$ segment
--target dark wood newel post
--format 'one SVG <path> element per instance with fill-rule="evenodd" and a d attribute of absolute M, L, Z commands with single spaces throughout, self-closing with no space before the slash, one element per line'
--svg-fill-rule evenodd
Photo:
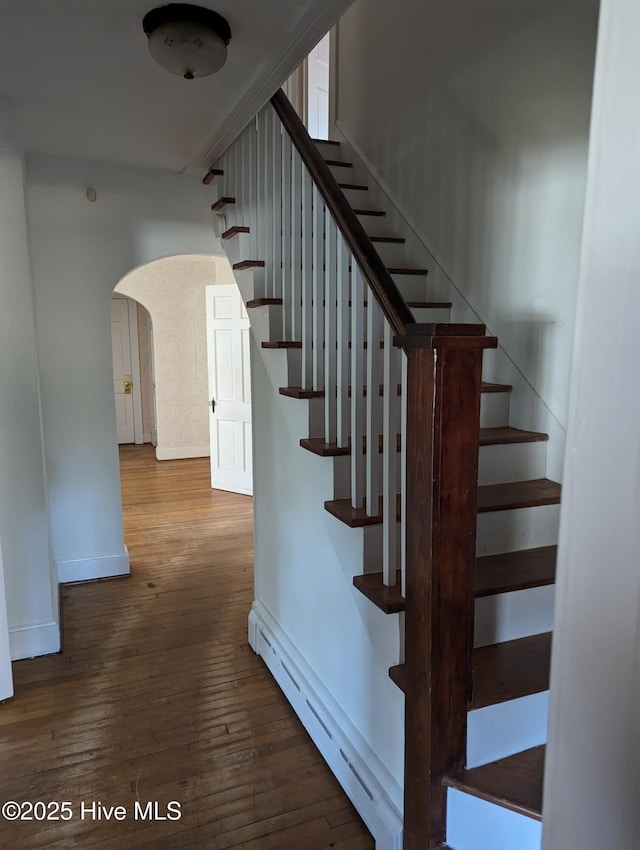
<path fill-rule="evenodd" d="M 496 339 L 486 337 L 483 325 L 413 325 L 395 342 L 404 348 L 408 357 L 407 407 L 407 545 L 405 643 L 405 747 L 404 850 L 435 850 L 446 838 L 446 792 L 441 783 L 445 772 L 465 765 L 467 708 L 472 686 L 472 667 L 477 486 L 482 350 L 496 345 Z"/>

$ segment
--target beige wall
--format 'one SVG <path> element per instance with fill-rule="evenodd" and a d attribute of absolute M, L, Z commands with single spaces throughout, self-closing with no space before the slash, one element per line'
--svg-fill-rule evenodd
<path fill-rule="evenodd" d="M 226 258 L 199 256 L 178 256 L 159 260 L 134 270 L 119 283 L 115 291 L 136 300 L 148 310 L 152 321 L 156 390 L 157 457 L 161 460 L 182 457 L 205 456 L 209 454 L 208 390 L 205 309 L 205 287 L 210 284 L 235 282 Z"/>

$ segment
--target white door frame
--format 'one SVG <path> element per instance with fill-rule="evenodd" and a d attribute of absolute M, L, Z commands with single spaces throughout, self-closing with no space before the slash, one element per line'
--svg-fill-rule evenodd
<path fill-rule="evenodd" d="M 6 598 L 1 545 L 0 547 L 0 700 L 4 700 L 13 696 L 14 692 L 12 673 L 12 667 L 10 653 L 10 641 L 6 605 Z"/>
<path fill-rule="evenodd" d="M 137 302 L 130 297 L 114 292 L 112 298 L 126 300 L 128 307 L 129 331 L 129 342 L 131 353 L 133 418 L 134 430 L 134 444 L 140 444 L 144 443 L 143 434 L 141 380 L 139 349 Z"/>

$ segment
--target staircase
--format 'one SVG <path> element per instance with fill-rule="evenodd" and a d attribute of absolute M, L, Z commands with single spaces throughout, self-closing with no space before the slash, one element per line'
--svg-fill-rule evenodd
<path fill-rule="evenodd" d="M 546 435 L 509 425 L 510 386 L 481 380 L 482 352 L 497 345 L 481 325 L 455 324 L 450 302 L 429 298 L 428 269 L 408 258 L 405 236 L 385 229 L 386 211 L 370 203 L 367 177 L 358 173 L 344 143 L 311 141 L 285 96 L 280 91 L 203 178 L 215 194 L 212 210 L 252 321 L 252 331 L 270 375 L 285 375 L 277 391 L 298 403 L 309 428 L 299 447 L 332 465 L 334 498 L 323 502 L 328 515 L 363 535 L 364 559 L 353 586 L 377 609 L 404 622 L 404 655 L 388 674 L 405 695 L 404 850 L 450 846 L 456 850 L 527 850 L 539 846 L 545 733 L 560 485 L 545 478 Z"/>

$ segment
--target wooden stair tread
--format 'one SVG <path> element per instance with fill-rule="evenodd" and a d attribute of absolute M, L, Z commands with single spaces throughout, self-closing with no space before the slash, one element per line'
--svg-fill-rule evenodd
<path fill-rule="evenodd" d="M 450 309 L 452 306 L 452 302 L 439 302 L 417 301 L 409 301 L 406 305 L 413 309 Z"/>
<path fill-rule="evenodd" d="M 401 237 L 383 236 L 373 236 L 369 236 L 370 241 L 374 243 L 395 244 L 406 244 L 406 239 Z"/>
<path fill-rule="evenodd" d="M 256 298 L 258 299 L 253 299 L 246 302 L 246 308 L 249 309 L 265 306 L 269 306 L 271 305 L 278 306 L 282 305 L 282 298 Z"/>
<path fill-rule="evenodd" d="M 475 591 L 476 598 L 523 590 L 536 587 L 554 584 L 557 552 L 557 545 L 476 558 Z M 390 587 L 383 584 L 382 571 L 353 577 L 353 585 L 384 612 L 390 614 L 405 611 L 405 600 L 401 593 L 401 578 L 398 570 L 395 585 Z"/>
<path fill-rule="evenodd" d="M 288 397 L 299 399 L 323 398 L 325 394 L 324 390 L 316 390 L 299 387 L 279 387 L 279 394 Z"/>
<path fill-rule="evenodd" d="M 298 341 L 284 340 L 279 340 L 275 341 L 263 341 L 260 346 L 265 349 L 302 349 L 302 342 Z"/>
<path fill-rule="evenodd" d="M 548 439 L 548 435 L 535 432 L 529 432 L 507 427 L 505 428 L 492 428 L 480 429 L 480 446 L 534 442 Z M 302 448 L 324 457 L 333 457 L 351 455 L 350 444 L 346 446 L 339 446 L 335 443 L 326 443 L 322 437 L 301 439 L 300 444 Z M 383 451 L 383 438 L 380 434 L 378 438 L 379 452 Z M 400 452 L 401 446 L 400 435 L 396 437 L 396 450 Z M 363 451 L 366 451 L 366 441 L 363 439 Z"/>
<path fill-rule="evenodd" d="M 546 479 L 536 479 L 536 480 L 513 482 L 501 484 L 483 485 L 478 488 L 478 512 L 486 512 L 538 506 L 560 504 L 560 485 Z M 352 509 L 350 498 L 325 501 L 325 509 L 334 516 L 354 528 L 382 523 L 382 497 L 380 497 L 377 515 L 367 516 L 365 508 Z M 396 510 L 399 519 L 400 496 L 398 494 Z"/>
<path fill-rule="evenodd" d="M 561 487 L 558 483 L 545 479 L 529 480 L 479 486 L 478 491 L 478 512 L 485 512 L 537 506 L 559 504 L 561 496 Z"/>
<path fill-rule="evenodd" d="M 473 694 L 469 707 L 475 709 L 496 704 L 548 690 L 549 684 L 552 632 L 542 634 L 477 648 L 473 654 Z"/>
<path fill-rule="evenodd" d="M 230 239 L 234 237 L 239 234 L 246 233 L 250 233 L 250 227 L 236 225 L 229 228 L 221 234 L 221 239 L 226 240 Z"/>
<path fill-rule="evenodd" d="M 332 140 L 324 139 L 319 139 L 313 138 L 312 141 L 316 144 L 325 144 L 333 146 L 339 146 L 341 142 Z"/>
<path fill-rule="evenodd" d="M 476 597 L 480 597 L 550 585 L 555 583 L 557 551 L 557 545 L 548 546 L 493 555 L 483 556 L 476 559 L 476 576 L 475 587 Z"/>
<path fill-rule="evenodd" d="M 286 396 L 303 399 L 310 398 L 320 398 L 325 396 L 325 390 L 316 390 L 293 386 L 291 387 L 283 387 L 279 388 L 279 393 Z M 380 396 L 384 397 L 384 386 L 381 384 L 378 391 Z M 401 385 L 397 384 L 397 396 L 401 395 Z M 363 386 L 363 396 L 367 397 L 367 387 Z M 347 394 L 351 398 L 351 386 L 349 386 Z"/>
<path fill-rule="evenodd" d="M 542 820 L 543 784 L 545 749 L 543 745 L 509 756 L 498 761 L 445 776 L 442 782 L 445 786 L 459 790 L 537 820 Z"/>
<path fill-rule="evenodd" d="M 338 167 L 353 168 L 353 163 L 346 161 L 334 159 L 325 159 L 326 164 L 332 167 Z"/>
<path fill-rule="evenodd" d="M 381 210 L 354 209 L 353 211 L 356 215 L 361 216 L 365 216 L 382 217 L 386 216 L 386 212 Z"/>
<path fill-rule="evenodd" d="M 300 399 L 322 398 L 325 394 L 324 390 L 317 390 L 309 389 L 297 386 L 283 387 L 279 388 L 279 393 L 285 396 Z M 482 383 L 481 392 L 510 392 L 512 388 L 508 385 L 502 385 L 488 384 Z M 379 389 L 379 393 L 382 397 L 384 393 L 384 387 L 380 385 Z M 398 385 L 397 394 L 401 396 L 401 385 Z M 363 393 L 366 398 L 366 385 L 363 389 Z M 270 299 L 256 299 L 256 301 L 267 301 Z M 351 388 L 349 388 L 348 395 L 351 396 Z M 273 299 L 279 303 L 280 299 Z M 259 303 L 253 306 L 261 306 Z"/>
<path fill-rule="evenodd" d="M 308 438 L 300 440 L 300 446 L 305 449 L 313 453 L 323 457 L 334 457 L 347 456 L 351 454 L 351 447 L 350 443 L 346 446 L 340 446 L 336 443 L 326 443 L 322 437 L 318 438 Z M 378 452 L 383 452 L 383 437 L 379 434 L 378 441 Z M 396 435 L 396 450 L 400 452 L 401 444 L 401 434 Z M 366 437 L 363 437 L 362 446 L 362 451 L 366 452 Z"/>
<path fill-rule="evenodd" d="M 212 211 L 217 211 L 221 210 L 228 205 L 232 205 L 236 203 L 235 197 L 223 196 L 218 199 L 211 207 Z"/>
<path fill-rule="evenodd" d="M 391 275 L 411 275 L 415 276 L 424 275 L 428 275 L 429 270 L 424 268 L 410 268 L 392 267 L 388 267 L 387 270 Z"/>
<path fill-rule="evenodd" d="M 329 500 L 324 503 L 325 509 L 335 517 L 353 528 L 364 527 L 371 525 L 382 524 L 382 496 L 378 500 L 377 512 L 375 516 L 369 516 L 366 511 L 366 504 L 361 508 L 353 508 L 350 499 Z M 396 513 L 399 517 L 400 503 L 400 496 L 396 496 Z"/>
<path fill-rule="evenodd" d="M 468 706 L 468 711 L 486 707 L 548 690 L 552 632 L 473 649 L 473 694 Z M 406 666 L 402 664 L 389 668 L 389 676 L 403 692 L 406 686 Z"/>
<path fill-rule="evenodd" d="M 485 393 L 512 392 L 512 385 L 494 383 L 488 382 L 482 382 L 481 392 Z"/>
<path fill-rule="evenodd" d="M 243 260 L 232 265 L 233 270 L 244 270 L 252 268 L 265 268 L 265 262 L 261 260 Z"/>
<path fill-rule="evenodd" d="M 214 181 L 215 177 L 224 175 L 224 171 L 221 169 L 212 168 L 207 171 L 201 182 L 205 185 L 210 185 Z"/>
<path fill-rule="evenodd" d="M 480 429 L 480 445 L 486 446 L 491 445 L 498 445 L 547 441 L 549 438 L 546 433 L 523 430 L 510 427 L 493 427 Z"/>
<path fill-rule="evenodd" d="M 342 189 L 361 191 L 368 191 L 369 186 L 359 184 L 349 183 L 338 183 L 338 186 Z"/>
<path fill-rule="evenodd" d="M 384 585 L 382 579 L 382 572 L 372 573 L 354 576 L 353 581 L 354 586 L 386 614 L 400 613 L 405 610 L 405 600 L 401 592 L 401 573 L 399 569 L 396 573 L 396 583 L 393 587 Z"/>

